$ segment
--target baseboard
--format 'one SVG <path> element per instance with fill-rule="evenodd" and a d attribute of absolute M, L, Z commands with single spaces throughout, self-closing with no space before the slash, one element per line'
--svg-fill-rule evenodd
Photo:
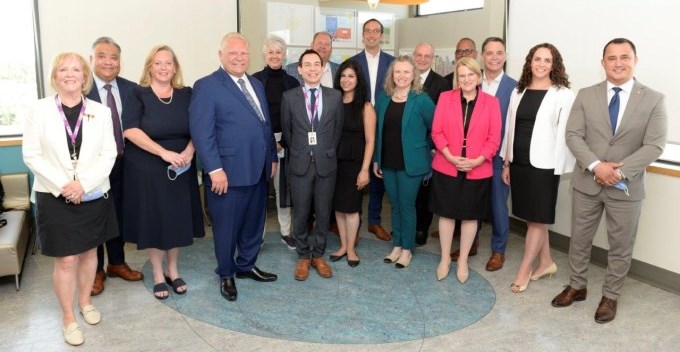
<path fill-rule="evenodd" d="M 658 288 L 680 295 L 680 274 L 634 259 L 633 258 L 628 276 Z M 551 231 L 549 232 L 551 248 L 560 251 L 564 253 L 568 253 L 570 237 Z M 605 268 L 607 264 L 608 251 L 599 247 L 593 246 L 591 254 L 591 263 Z M 510 228 L 512 232 L 522 237 L 525 236 L 527 228 L 525 221 L 510 217 Z"/>

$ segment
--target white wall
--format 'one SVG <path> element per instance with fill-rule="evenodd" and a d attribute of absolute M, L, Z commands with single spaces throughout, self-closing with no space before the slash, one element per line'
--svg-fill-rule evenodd
<path fill-rule="evenodd" d="M 114 1 L 92 0 L 39 0 L 39 13 L 44 72 L 47 76 L 45 80 L 46 92 L 52 92 L 49 82 L 50 65 L 54 56 L 60 52 L 75 51 L 89 57 L 92 41 L 101 36 L 110 36 L 122 46 L 121 75 L 135 82 L 139 81 L 144 61 L 151 48 L 159 44 L 168 44 L 176 52 L 184 73 L 185 84 L 192 86 L 195 80 L 212 72 L 219 66 L 217 53 L 221 39 L 226 33 L 237 30 L 236 0 L 120 0 Z"/>

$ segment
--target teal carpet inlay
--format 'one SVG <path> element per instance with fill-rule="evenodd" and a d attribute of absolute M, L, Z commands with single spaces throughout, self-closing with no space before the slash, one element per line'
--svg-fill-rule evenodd
<path fill-rule="evenodd" d="M 214 274 L 215 262 L 212 238 L 197 239 L 192 246 L 182 249 L 180 259 L 180 272 L 188 285 L 188 292 L 183 295 L 172 294 L 167 300 L 159 301 L 185 315 L 212 325 L 235 331 L 272 338 L 307 342 L 341 344 L 373 344 L 415 340 L 449 333 L 473 324 L 486 315 L 495 304 L 495 293 L 490 283 L 474 271 L 470 271 L 469 280 L 463 286 L 455 278 L 456 265 L 452 265 L 449 277 L 437 282 L 435 272 L 440 258 L 437 254 L 417 249 L 410 266 L 404 269 L 396 269 L 393 264 L 384 264 L 381 259 L 391 251 L 391 243 L 361 237 L 357 250 L 362 263 L 354 269 L 347 265 L 346 259 L 330 264 L 333 269 L 333 278 L 323 280 L 312 267 L 309 279 L 303 282 L 296 281 L 293 276 L 298 254 L 281 243 L 278 233 L 268 233 L 256 265 L 262 270 L 278 274 L 278 281 L 270 283 L 262 283 L 247 279 L 236 279 L 239 300 L 232 302 L 225 300 L 219 293 L 219 278 Z M 152 275 L 149 261 L 143 267 L 146 289 L 152 294 Z M 328 240 L 327 255 L 339 247 L 337 236 L 331 235 Z"/>

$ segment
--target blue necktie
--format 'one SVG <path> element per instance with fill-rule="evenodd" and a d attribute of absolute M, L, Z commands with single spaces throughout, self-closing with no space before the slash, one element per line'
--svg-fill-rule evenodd
<path fill-rule="evenodd" d="M 315 92 L 316 94 L 316 88 L 311 88 L 309 89 L 310 95 L 310 105 L 311 105 L 310 109 L 311 117 L 311 121 L 310 121 L 313 128 L 314 129 L 316 129 L 318 122 L 318 120 L 315 107 L 316 101 L 316 97 Z"/>
<path fill-rule="evenodd" d="M 609 104 L 609 111 L 612 133 L 615 134 L 617 125 L 617 121 L 619 112 L 620 104 L 620 99 L 619 94 L 622 89 L 618 87 L 614 87 L 613 89 L 615 93 L 611 100 Z"/>
<path fill-rule="evenodd" d="M 262 114 L 262 113 L 249 92 L 246 87 L 245 82 L 241 77 L 237 81 L 240 86 L 241 89 L 247 100 L 254 110 L 262 122 L 266 121 L 265 120 Z"/>

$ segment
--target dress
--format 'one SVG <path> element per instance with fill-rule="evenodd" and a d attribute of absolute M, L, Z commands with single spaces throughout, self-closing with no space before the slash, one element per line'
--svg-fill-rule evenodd
<path fill-rule="evenodd" d="M 155 248 L 164 250 L 192 245 L 193 237 L 204 237 L 204 227 L 199 195 L 195 156 L 192 160 L 190 169 L 173 180 L 168 177 L 168 164 L 159 157 L 150 153 L 127 141 L 125 147 L 124 172 L 124 238 L 127 242 L 136 243 L 138 249 Z M 149 87 L 135 86 L 128 94 L 123 111 L 123 129 L 140 128 L 153 140 L 165 148 L 180 153 L 190 141 L 188 108 L 192 90 L 188 87 L 175 89 L 170 102 L 162 102 Z"/>
<path fill-rule="evenodd" d="M 512 203 L 512 211 L 514 215 L 526 221 L 548 224 L 554 223 L 558 189 L 560 176 L 554 174 L 554 169 L 538 169 L 530 164 L 530 146 L 536 115 L 548 90 L 535 90 L 527 89 L 524 94 L 517 108 L 513 150 L 513 160 L 510 166 L 510 172 Z"/>
<path fill-rule="evenodd" d="M 344 121 L 342 134 L 337 153 L 338 158 L 337 165 L 337 173 L 333 204 L 334 210 L 345 213 L 355 213 L 361 211 L 362 203 L 363 191 L 357 189 L 357 177 L 361 169 L 363 161 L 365 148 L 365 143 L 364 124 L 362 116 L 363 110 L 358 113 L 352 111 L 352 107 L 351 103 L 344 103 Z"/>

